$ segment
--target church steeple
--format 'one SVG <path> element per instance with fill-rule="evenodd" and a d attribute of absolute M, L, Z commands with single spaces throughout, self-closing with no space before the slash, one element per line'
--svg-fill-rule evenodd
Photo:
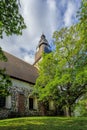
<path fill-rule="evenodd" d="M 38 47 L 39 47 L 43 44 L 48 45 L 49 46 L 48 42 L 44 34 L 42 34 L 39 42 Z"/>
<path fill-rule="evenodd" d="M 47 40 L 45 35 L 43 33 L 40 38 L 39 44 L 38 45 L 36 49 L 35 59 L 35 63 L 37 63 L 41 58 L 43 53 L 49 53 L 51 51 L 50 46 Z"/>

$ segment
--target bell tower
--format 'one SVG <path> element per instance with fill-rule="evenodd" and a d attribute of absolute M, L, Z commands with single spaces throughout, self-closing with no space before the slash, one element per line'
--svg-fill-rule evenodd
<path fill-rule="evenodd" d="M 39 63 L 39 61 L 41 58 L 43 53 L 50 53 L 51 51 L 50 46 L 44 34 L 42 34 L 38 45 L 36 49 L 35 60 L 34 66 L 38 61 Z"/>

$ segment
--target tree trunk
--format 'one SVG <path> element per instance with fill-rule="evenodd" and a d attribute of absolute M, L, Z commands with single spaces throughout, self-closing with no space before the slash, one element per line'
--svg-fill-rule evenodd
<path fill-rule="evenodd" d="M 64 115 L 68 117 L 71 117 L 71 107 L 70 106 L 68 107 L 66 106 L 64 111 Z"/>

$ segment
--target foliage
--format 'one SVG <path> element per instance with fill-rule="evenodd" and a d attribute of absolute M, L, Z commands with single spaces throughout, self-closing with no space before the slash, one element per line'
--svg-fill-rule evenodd
<path fill-rule="evenodd" d="M 69 28 L 63 28 L 59 31 L 55 31 L 53 36 L 54 40 L 54 43 L 56 47 L 56 50 L 52 53 L 48 55 L 43 56 L 43 59 L 39 65 L 39 76 L 36 82 L 35 89 L 35 91 L 37 91 L 39 99 L 40 100 L 47 100 L 51 98 L 56 101 L 58 105 L 62 106 L 63 107 L 61 108 L 66 110 L 66 114 L 71 116 L 71 113 L 73 108 L 75 104 L 79 99 L 81 97 L 87 92 L 87 36 L 86 38 L 87 33 L 86 30 L 87 32 L 86 26 L 87 28 L 87 16 L 86 18 L 87 12 L 86 14 L 87 10 L 87 1 L 83 0 L 83 1 L 80 12 L 79 13 L 80 22 L 76 25 L 74 25 Z"/>
<path fill-rule="evenodd" d="M 5 96 L 9 95 L 9 91 L 11 84 L 12 84 L 10 79 L 8 75 L 7 75 L 5 70 L 3 69 L 4 70 L 0 70 L 0 96 L 6 97 Z"/>
<path fill-rule="evenodd" d="M 7 59 L 3 52 L 1 46 L 0 49 L 0 60 L 3 61 L 7 61 Z"/>
<path fill-rule="evenodd" d="M 11 82 L 10 77 L 6 74 L 6 70 L 4 69 L 0 69 L 0 96 L 4 96 L 4 97 L 8 95 L 9 95 L 9 90 L 12 83 Z M 7 60 L 7 59 L 2 50 L 0 46 L 0 60 L 6 62 Z"/>
<path fill-rule="evenodd" d="M 6 33 L 7 36 L 14 34 L 15 34 L 19 35 L 17 34 L 22 34 L 22 29 L 26 28 L 23 17 L 21 15 L 19 12 L 19 3 L 18 1 L 20 0 L 1 0 L 0 3 L 0 38 L 3 38 L 3 33 Z"/>
<path fill-rule="evenodd" d="M 79 30 L 81 34 L 80 33 L 82 41 L 85 45 L 87 50 L 87 0 L 82 0 L 81 7 L 79 11 L 78 10 L 78 14 L 80 22 L 78 29 Z"/>
<path fill-rule="evenodd" d="M 78 118 L 70 118 L 54 117 L 28 117 L 24 118 L 18 118 L 12 119 L 0 120 L 0 130 L 10 130 L 8 129 L 13 130 L 39 130 L 37 129 L 41 130 L 45 130 L 43 129 L 50 130 L 87 130 L 87 119 L 86 117 Z"/>
<path fill-rule="evenodd" d="M 40 100 L 46 100 L 50 98 L 51 98 L 56 101 L 56 102 L 58 105 L 62 105 L 63 110 L 64 109 L 67 107 L 69 111 L 68 115 L 69 114 L 71 113 L 71 109 L 75 103 L 82 95 L 86 93 L 87 89 L 86 90 L 87 82 L 87 55 L 85 51 L 85 47 L 83 43 L 82 45 L 79 35 L 79 33 L 77 30 L 77 26 L 73 26 L 69 28 L 64 28 L 59 31 L 60 32 L 56 31 L 54 34 L 54 37 L 55 41 L 56 49 L 53 53 L 45 55 L 43 58 L 43 59 L 39 65 L 39 77 L 36 82 L 35 89 L 38 91 L 39 95 L 38 95 Z"/>
<path fill-rule="evenodd" d="M 0 69 L 0 96 L 4 96 L 4 97 L 8 95 L 9 93 L 10 86 L 12 85 L 10 78 L 6 73 L 6 70 L 4 69 Z M 7 60 L 7 59 L 2 50 L 0 46 L 0 60 L 6 62 Z"/>
<path fill-rule="evenodd" d="M 53 80 L 55 73 L 54 69 L 55 71 L 55 65 L 53 57 L 53 53 L 48 53 L 50 54 L 43 54 L 43 59 L 39 64 L 39 78 L 37 80 L 34 89 L 35 87 L 34 92 L 37 96 L 38 95 L 40 101 L 43 101 L 41 100 L 46 101 L 48 97 L 46 96 L 49 94 L 50 94 L 48 90 L 49 90 L 49 87 L 46 87 L 47 83 L 48 85 L 48 81 L 49 83 Z"/>
<path fill-rule="evenodd" d="M 82 116 L 83 118 L 83 116 L 87 117 L 87 92 L 86 95 L 82 97 L 83 98 L 79 100 L 75 107 L 75 115 L 78 116 Z"/>
<path fill-rule="evenodd" d="M 19 11 L 19 0 L 1 0 L 0 3 L 0 38 L 3 38 L 4 33 L 8 36 L 14 34 L 18 34 L 16 35 L 22 34 L 22 30 L 26 28 L 26 24 L 25 26 L 24 20 Z M 6 73 L 5 69 L 1 70 L 3 69 L 0 69 L 0 96 L 7 96 L 9 93 L 8 89 L 11 84 L 10 78 Z M 7 59 L 2 50 L 0 46 L 0 60 L 3 61 L 7 61 Z"/>

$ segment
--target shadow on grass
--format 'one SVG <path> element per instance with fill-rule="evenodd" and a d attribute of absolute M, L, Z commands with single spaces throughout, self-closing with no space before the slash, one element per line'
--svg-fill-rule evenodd
<path fill-rule="evenodd" d="M 68 118 L 52 117 L 30 117 L 28 118 L 21 118 L 2 120 L 0 122 L 0 130 L 87 130 L 87 118 Z"/>

